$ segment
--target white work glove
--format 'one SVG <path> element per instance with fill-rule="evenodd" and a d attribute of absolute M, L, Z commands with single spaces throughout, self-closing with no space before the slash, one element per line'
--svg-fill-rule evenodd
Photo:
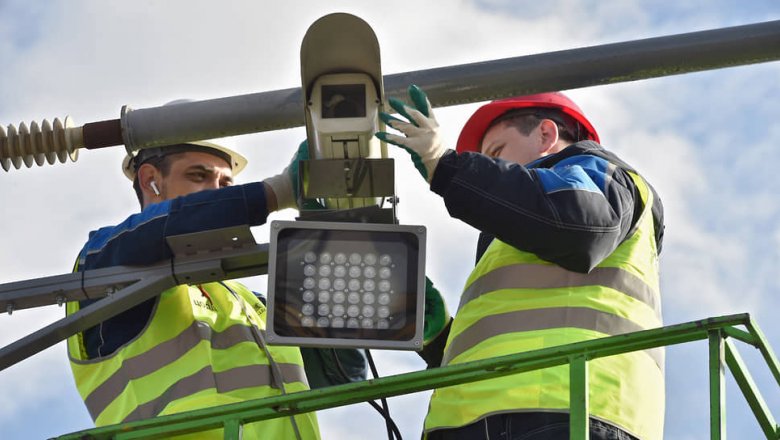
<path fill-rule="evenodd" d="M 276 196 L 277 210 L 289 208 L 298 208 L 297 201 L 297 193 L 296 189 L 298 177 L 299 161 L 304 160 L 308 158 L 308 149 L 307 142 L 303 141 L 299 146 L 288 165 L 281 173 L 262 180 L 273 192 Z"/>
<path fill-rule="evenodd" d="M 399 131 L 406 136 L 401 136 L 383 132 L 376 133 L 376 137 L 391 144 L 402 147 L 409 152 L 416 167 L 422 176 L 430 183 L 439 160 L 446 150 L 439 127 L 431 108 L 430 102 L 424 92 L 414 84 L 408 87 L 408 94 L 415 108 L 409 107 L 399 100 L 390 98 L 389 103 L 400 115 L 406 117 L 410 122 L 400 120 L 380 111 L 380 118 L 389 126 Z"/>

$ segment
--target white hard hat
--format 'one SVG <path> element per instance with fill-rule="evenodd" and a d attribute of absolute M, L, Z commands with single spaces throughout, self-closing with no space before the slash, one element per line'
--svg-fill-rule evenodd
<path fill-rule="evenodd" d="M 122 169 L 125 175 L 132 181 L 134 181 L 138 167 L 152 157 L 158 157 L 180 152 L 199 151 L 215 155 L 224 159 L 231 165 L 233 177 L 237 175 L 246 167 L 248 161 L 244 156 L 222 145 L 207 141 L 196 141 L 180 144 L 142 149 L 127 154 L 122 163 Z M 172 105 L 191 101 L 187 100 L 181 99 L 164 104 L 167 105 Z"/>

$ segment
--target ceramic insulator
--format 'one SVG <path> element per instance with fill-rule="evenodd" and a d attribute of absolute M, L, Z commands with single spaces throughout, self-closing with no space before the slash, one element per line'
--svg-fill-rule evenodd
<path fill-rule="evenodd" d="M 41 167 L 47 162 L 53 165 L 57 160 L 64 164 L 69 157 L 72 161 L 76 161 L 78 154 L 78 149 L 83 146 L 82 127 L 76 127 L 71 118 L 66 116 L 63 121 L 56 117 L 52 123 L 45 119 L 39 124 L 33 120 L 28 126 L 23 122 L 17 127 L 11 124 L 6 127 L 0 126 L 0 165 L 6 172 L 12 167 L 19 169 L 24 165 L 29 168 L 36 164 Z"/>

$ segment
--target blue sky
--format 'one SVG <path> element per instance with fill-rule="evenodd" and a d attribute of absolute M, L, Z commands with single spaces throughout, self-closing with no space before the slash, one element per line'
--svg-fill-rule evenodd
<path fill-rule="evenodd" d="M 80 1 L 36 3 L 0 0 L 0 124 L 71 116 L 79 124 L 118 117 L 122 104 L 142 109 L 180 98 L 205 99 L 299 86 L 299 47 L 307 26 L 324 14 L 339 11 L 354 13 L 372 25 L 380 41 L 385 74 L 780 19 L 777 1 L 642 1 L 530 2 L 508 1 L 395 2 L 384 4 L 357 1 L 311 2 L 293 0 L 264 7 L 265 2 L 147 1 L 123 2 Z M 661 260 L 664 320 L 669 324 L 734 313 L 751 312 L 776 350 L 780 350 L 780 324 L 774 315 L 780 308 L 780 205 L 775 153 L 780 134 L 780 63 L 776 62 L 569 91 L 600 132 L 603 143 L 641 171 L 655 185 L 666 206 L 667 235 Z M 119 169 L 123 151 L 119 149 L 82 152 L 79 162 L 0 173 L 0 228 L 4 245 L 0 255 L 0 283 L 67 272 L 90 230 L 118 222 L 137 208 L 133 193 Z M 5 439 L 44 438 L 92 426 L 74 387 L 62 343 L 0 373 L 0 425 Z M 401 222 L 429 226 L 428 271 L 454 311 L 462 285 L 472 265 L 476 231 L 448 217 L 440 199 L 428 191 L 404 153 L 391 152 L 397 159 Z M 707 438 L 706 343 L 693 343 L 668 349 L 666 439 Z M 300 128 L 233 138 L 229 142 L 248 156 L 251 164 L 239 180 L 256 181 L 282 169 L 305 132 Z M 381 438 L 385 425 L 365 403 L 320 413 L 323 438 L 358 439 L 373 431 Z M 63 309 L 49 307 L 0 316 L 1 347 L 64 315 Z M 406 439 L 418 437 L 428 393 L 391 399 L 391 409 Z M 731 438 L 759 438 L 761 433 L 729 377 L 727 423 Z M 740 348 L 776 417 L 780 417 L 780 392 L 752 349 Z M 381 375 L 417 370 L 424 366 L 412 353 L 375 352 Z M 436 109 L 447 139 L 454 143 L 461 126 L 478 104 Z M 266 279 L 247 280 L 250 286 L 263 292 Z M 259 242 L 267 241 L 268 229 L 252 229 Z M 288 211 L 273 218 L 290 220 L 295 215 Z"/>

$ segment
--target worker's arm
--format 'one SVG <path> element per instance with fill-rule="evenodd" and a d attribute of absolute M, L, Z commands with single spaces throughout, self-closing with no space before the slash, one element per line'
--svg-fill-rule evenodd
<path fill-rule="evenodd" d="M 570 146 L 558 154 L 533 163 L 528 167 L 475 153 L 457 154 L 451 151 L 440 158 L 430 188 L 442 196 L 451 215 L 522 250 L 530 252 L 570 270 L 581 272 L 588 272 L 610 254 L 626 237 L 636 216 L 641 210 L 635 184 L 625 171 L 599 156 L 587 154 L 589 150 L 604 151 L 596 143 L 584 142 Z"/>
<path fill-rule="evenodd" d="M 336 385 L 366 380 L 367 376 L 366 360 L 359 350 L 350 348 L 324 348 L 302 347 L 300 349 L 308 382 L 311 389 L 321 388 Z"/>
<path fill-rule="evenodd" d="M 263 183 L 258 182 L 195 193 L 149 206 L 142 212 L 132 215 L 118 225 L 102 228 L 90 234 L 89 240 L 80 254 L 79 269 L 83 270 L 107 267 L 117 265 L 146 265 L 170 258 L 172 254 L 165 241 L 168 236 L 197 232 L 246 224 L 252 226 L 265 223 L 268 215 L 266 204 L 266 195 Z"/>
<path fill-rule="evenodd" d="M 267 178 L 260 182 L 203 191 L 148 206 L 140 213 L 131 216 L 118 225 L 104 228 L 90 234 L 89 240 L 80 255 L 79 266 L 82 270 L 121 265 L 146 265 L 170 258 L 171 254 L 164 237 L 241 225 L 255 226 L 265 223 L 269 212 L 296 207 L 297 196 L 294 183 L 298 180 L 298 161 L 308 159 L 308 147 L 305 140 L 299 145 L 290 162 L 281 173 Z"/>
<path fill-rule="evenodd" d="M 256 225 L 264 223 L 267 217 L 264 183 L 252 183 L 195 193 L 149 206 L 142 212 L 132 215 L 116 226 L 105 227 L 90 234 L 89 240 L 81 251 L 78 266 L 79 271 L 119 265 L 148 265 L 170 258 L 172 254 L 164 237 L 175 235 L 245 224 Z M 85 347 L 89 359 L 111 354 L 119 347 L 139 334 L 150 318 L 156 299 L 152 298 L 127 310 L 108 320 L 83 332 Z M 96 300 L 80 301 L 80 307 L 85 307 Z"/>
<path fill-rule="evenodd" d="M 542 258 L 574 271 L 587 272 L 609 255 L 626 236 L 641 209 L 634 184 L 623 168 L 615 166 L 623 162 L 607 153 L 597 144 L 590 142 L 579 143 L 527 167 L 475 153 L 458 154 L 446 148 L 429 102 L 424 92 L 415 86 L 409 86 L 409 96 L 412 106 L 390 98 L 390 104 L 405 120 L 399 119 L 384 113 L 380 115 L 387 125 L 401 132 L 403 136 L 384 132 L 376 133 L 377 137 L 408 151 L 421 174 L 431 185 L 432 190 L 443 196 L 450 214 L 520 249 L 534 253 Z"/>

